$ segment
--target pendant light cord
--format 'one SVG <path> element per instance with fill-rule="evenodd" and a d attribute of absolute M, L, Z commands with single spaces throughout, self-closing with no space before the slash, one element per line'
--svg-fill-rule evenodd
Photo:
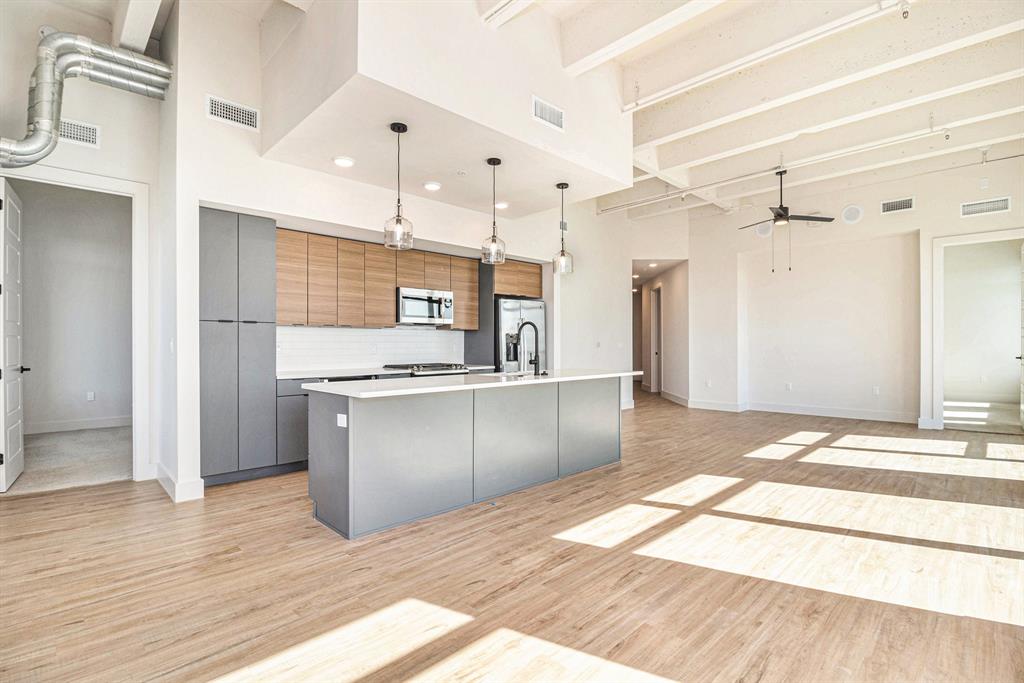
<path fill-rule="evenodd" d="M 561 189 L 561 217 L 560 222 L 561 244 L 561 249 L 564 253 L 565 247 L 565 234 L 564 207 L 564 189 Z"/>
<path fill-rule="evenodd" d="M 396 133 L 397 149 L 397 166 L 396 170 L 397 188 L 397 215 L 401 217 L 401 199 L 400 195 L 401 189 L 400 185 L 401 151 L 400 138 L 401 140 L 401 133 Z"/>
<path fill-rule="evenodd" d="M 496 165 L 492 165 L 492 237 L 496 237 Z"/>

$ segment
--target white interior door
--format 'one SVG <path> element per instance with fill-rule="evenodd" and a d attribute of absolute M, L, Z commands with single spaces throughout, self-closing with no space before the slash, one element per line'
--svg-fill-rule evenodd
<path fill-rule="evenodd" d="M 662 389 L 662 328 L 661 289 L 657 288 L 651 291 L 651 366 L 652 371 L 651 382 L 651 393 L 660 393 Z"/>
<path fill-rule="evenodd" d="M 1021 353 L 1017 358 L 1020 365 L 1020 396 L 1019 417 L 1022 428 L 1024 428 L 1024 242 L 1021 246 L 1021 294 L 1022 310 L 1021 323 L 1022 327 L 1021 332 Z"/>
<path fill-rule="evenodd" d="M 22 217 L 22 203 L 6 180 L 0 179 L 0 219 L 4 228 L 0 232 L 0 251 L 3 255 L 2 276 L 0 283 L 0 297 L 3 309 L 0 318 L 0 338 L 2 342 L 2 391 L 0 395 L 0 433 L 2 437 L 2 457 L 0 467 L 0 492 L 6 491 L 24 469 L 23 398 L 22 374 L 25 369 L 22 365 L 22 249 L 21 245 Z"/>

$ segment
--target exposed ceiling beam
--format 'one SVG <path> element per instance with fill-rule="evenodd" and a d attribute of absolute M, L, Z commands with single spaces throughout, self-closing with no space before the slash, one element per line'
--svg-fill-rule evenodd
<path fill-rule="evenodd" d="M 664 48 L 624 64 L 622 70 L 624 111 L 634 111 L 793 50 L 880 17 L 894 10 L 899 0 L 836 0 L 800 4 L 797 9 L 787 0 L 763 0 L 756 3 L 744 4 L 742 12 L 724 17 L 707 26 L 702 26 Z"/>
<path fill-rule="evenodd" d="M 647 172 L 652 176 L 662 181 L 672 188 L 687 188 L 694 184 L 690 182 L 688 168 L 679 168 L 668 170 L 660 169 L 654 150 L 649 149 L 642 151 L 634 157 L 635 167 Z M 703 200 L 713 204 L 724 210 L 734 209 L 734 203 L 720 202 L 714 190 L 698 188 L 690 193 Z"/>
<path fill-rule="evenodd" d="M 308 11 L 313 4 L 315 0 L 282 0 L 292 6 L 304 12 L 308 12 Z"/>
<path fill-rule="evenodd" d="M 533 4 L 533 0 L 477 0 L 478 11 L 484 24 L 493 29 L 497 29 L 519 15 Z"/>
<path fill-rule="evenodd" d="M 114 9 L 114 14 L 112 22 L 112 41 L 115 46 L 126 48 L 142 53 L 146 50 L 158 14 L 160 10 L 161 0 L 117 0 Z"/>
<path fill-rule="evenodd" d="M 853 84 L 809 98 L 798 106 L 786 108 L 784 117 L 770 111 L 665 144 L 658 148 L 658 160 L 665 167 L 699 165 L 783 143 L 802 136 L 821 132 L 976 90 L 1024 76 L 1024 33 L 1015 33 L 889 73 L 870 80 Z"/>
<path fill-rule="evenodd" d="M 563 20 L 561 28 L 561 41 L 563 66 L 570 75 L 577 76 L 616 58 L 652 39 L 688 21 L 721 4 L 725 0 L 647 0 L 643 2 L 600 2 Z"/>
<path fill-rule="evenodd" d="M 967 165 L 982 170 L 982 165 L 973 166 L 982 159 L 979 150 L 972 148 L 951 153 L 845 175 L 800 185 L 786 185 L 786 202 L 791 205 L 813 203 L 814 197 L 882 183 L 896 183 L 905 179 Z M 691 210 L 696 209 L 696 213 L 721 213 L 717 208 L 689 197 L 682 204 L 678 196 L 629 209 L 625 212 L 630 220 L 638 220 L 681 210 Z M 988 155 L 990 160 L 1024 153 L 1024 138 L 993 144 Z M 742 208 L 763 208 L 777 201 L 777 183 L 769 187 L 765 186 L 762 193 L 745 198 L 741 204 Z M 738 216 L 738 225 L 752 222 L 743 216 Z M 1014 161 L 1024 168 L 1024 160 Z M 813 210 L 813 205 L 800 210 Z"/>
<path fill-rule="evenodd" d="M 957 3 L 958 22 L 950 22 L 947 3 L 918 4 L 909 20 L 894 18 L 885 23 L 872 22 L 845 32 L 826 44 L 817 44 L 790 52 L 777 58 L 637 112 L 634 127 L 636 146 L 659 145 L 839 88 L 854 83 L 1024 29 L 1024 11 L 1019 3 L 964 0 Z"/>
<path fill-rule="evenodd" d="M 975 124 L 1024 112 L 1024 79 L 1017 79 L 964 95 L 960 95 L 879 118 L 867 120 L 815 135 L 803 136 L 784 145 L 763 148 L 747 154 L 689 168 L 689 180 L 691 185 L 702 186 L 724 179 L 736 177 L 755 169 L 768 168 L 779 163 L 780 153 L 784 152 L 783 165 L 787 167 L 808 165 L 820 161 L 902 143 L 932 135 L 940 139 L 947 131 L 952 141 L 958 141 L 961 129 Z"/>

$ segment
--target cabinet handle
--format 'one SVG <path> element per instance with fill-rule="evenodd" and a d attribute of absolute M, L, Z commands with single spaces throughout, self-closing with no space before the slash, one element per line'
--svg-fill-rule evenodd
<path fill-rule="evenodd" d="M 227 323 L 234 322 L 233 320 L 227 319 L 218 319 L 217 322 L 222 323 Z"/>
<path fill-rule="evenodd" d="M 258 321 L 254 320 L 243 320 L 239 322 L 241 322 L 247 324 L 257 324 Z"/>

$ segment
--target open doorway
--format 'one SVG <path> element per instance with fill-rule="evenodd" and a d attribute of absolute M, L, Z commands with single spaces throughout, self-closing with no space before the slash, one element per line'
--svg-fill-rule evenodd
<path fill-rule="evenodd" d="M 634 348 L 634 369 L 643 371 L 639 391 L 654 394 L 683 405 L 687 404 L 689 380 L 688 261 L 676 259 L 633 260 Z"/>
<path fill-rule="evenodd" d="M 998 240 L 946 246 L 944 256 L 943 305 L 943 424 L 952 429 L 1013 434 L 1023 434 L 1021 397 L 1024 390 L 1021 363 L 1023 331 L 1021 315 L 1024 238 Z"/>
<path fill-rule="evenodd" d="M 4 390 L 4 495 L 18 495 L 133 478 L 132 394 L 133 390 L 132 271 L 133 210 L 130 197 L 13 178 L 5 181 L 4 242 Z"/>

